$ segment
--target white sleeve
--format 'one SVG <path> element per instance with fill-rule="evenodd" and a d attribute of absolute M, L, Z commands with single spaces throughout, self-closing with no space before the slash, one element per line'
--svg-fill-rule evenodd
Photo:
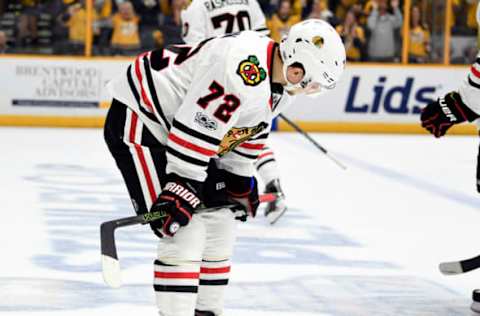
<path fill-rule="evenodd" d="M 471 66 L 470 71 L 466 78 L 463 82 L 459 89 L 459 93 L 461 97 L 463 102 L 473 111 L 480 116 L 480 54 L 478 54 L 475 63 Z"/>
<path fill-rule="evenodd" d="M 208 37 L 206 23 L 207 21 L 206 12 L 202 5 L 202 1 L 193 1 L 186 9 L 181 11 L 182 31 L 182 37 L 185 43 L 190 44 L 200 42 Z"/>
<path fill-rule="evenodd" d="M 253 0 L 249 3 L 251 3 L 252 25 L 252 30 L 259 32 L 264 35 L 268 35 L 270 34 L 270 30 L 266 27 L 266 20 L 260 6 L 256 0 Z"/>
<path fill-rule="evenodd" d="M 257 160 L 259 155 L 262 153 L 265 148 L 270 129 L 270 125 L 249 140 L 242 143 L 222 157 L 217 162 L 217 166 L 221 169 L 223 169 L 240 176 L 251 177 L 255 171 L 254 164 Z"/>

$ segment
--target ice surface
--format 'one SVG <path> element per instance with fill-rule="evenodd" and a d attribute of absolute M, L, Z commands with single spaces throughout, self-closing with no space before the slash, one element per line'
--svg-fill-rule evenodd
<path fill-rule="evenodd" d="M 475 191 L 475 168 L 478 137 L 449 137 L 439 140 L 426 136 L 348 135 L 318 134 L 314 137 L 349 167 L 344 172 L 297 134 L 272 134 L 270 141 L 281 167 L 282 179 L 290 210 L 272 227 L 263 216 L 240 226 L 240 235 L 237 241 L 232 274 L 226 301 L 226 316 L 326 316 L 388 316 L 393 315 L 444 316 L 469 315 L 470 291 L 479 286 L 478 272 L 448 277 L 441 275 L 437 267 L 439 262 L 471 257 L 480 253 L 478 234 L 480 219 L 480 196 Z M 111 289 L 102 282 L 99 243 L 99 224 L 104 221 L 133 214 L 127 194 L 115 165 L 104 144 L 101 129 L 50 129 L 0 128 L 1 151 L 0 160 L 0 202 L 3 218 L 0 222 L 0 315 L 54 316 L 99 315 L 156 315 L 152 285 L 152 263 L 156 252 L 155 237 L 146 227 L 123 228 L 116 233 L 124 285 L 119 289 Z"/>

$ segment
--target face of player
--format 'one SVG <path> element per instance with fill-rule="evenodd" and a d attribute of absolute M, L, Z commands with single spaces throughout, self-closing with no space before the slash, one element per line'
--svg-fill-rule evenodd
<path fill-rule="evenodd" d="M 289 66 L 287 69 L 287 77 L 286 79 L 292 84 L 298 84 L 303 78 L 305 74 L 303 68 L 294 66 Z"/>
<path fill-rule="evenodd" d="M 289 66 L 287 69 L 287 79 L 290 83 L 294 85 L 300 83 L 304 77 L 305 73 L 303 67 Z M 321 85 L 315 82 L 310 82 L 306 87 L 302 88 L 297 88 L 288 90 L 288 94 L 295 95 L 303 94 L 307 95 L 314 94 L 318 93 L 321 89 Z"/>

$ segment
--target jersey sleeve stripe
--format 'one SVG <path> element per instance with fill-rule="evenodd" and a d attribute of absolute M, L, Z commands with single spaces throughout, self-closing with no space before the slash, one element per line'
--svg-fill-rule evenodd
<path fill-rule="evenodd" d="M 260 159 L 267 156 L 272 155 L 273 155 L 273 151 L 267 151 L 269 152 L 265 152 L 259 155 L 258 158 L 259 159 Z"/>
<path fill-rule="evenodd" d="M 169 131 L 171 127 L 162 109 L 156 93 L 156 91 L 153 80 L 149 62 L 147 56 L 143 56 L 143 60 L 148 87 L 155 107 L 155 109 L 163 121 L 165 126 Z"/>
<path fill-rule="evenodd" d="M 252 160 L 256 160 L 258 156 L 259 155 L 252 155 L 243 153 L 238 151 L 239 150 L 234 149 L 234 150 L 231 151 L 236 154 L 245 158 L 252 159 Z"/>
<path fill-rule="evenodd" d="M 274 41 L 270 41 L 267 47 L 267 65 L 269 80 L 270 86 L 272 83 L 272 71 L 274 58 L 273 53 L 274 55 L 276 45 Z M 271 94 L 268 103 L 268 104 L 271 110 L 272 109 L 273 103 L 272 97 Z"/>
<path fill-rule="evenodd" d="M 176 150 L 171 147 L 167 147 L 167 153 L 183 161 L 197 166 L 204 167 L 208 166 L 208 162 L 203 161 L 186 155 Z"/>
<path fill-rule="evenodd" d="M 260 163 L 261 164 L 256 165 L 256 169 L 258 170 L 267 164 L 273 162 L 275 162 L 275 159 L 271 158 L 272 159 L 267 159 Z"/>
<path fill-rule="evenodd" d="M 471 68 L 471 73 L 478 79 L 480 79 L 480 71 L 476 69 L 475 65 L 472 65 Z"/>
<path fill-rule="evenodd" d="M 150 111 L 150 112 L 154 112 L 153 107 L 147 95 L 143 85 L 143 77 L 140 68 L 140 59 L 142 59 L 146 54 L 147 53 L 143 53 L 136 58 L 135 63 L 135 73 L 139 82 L 141 95 L 142 99 L 143 102 Z"/>
<path fill-rule="evenodd" d="M 480 84 L 475 83 L 471 78 L 472 77 L 468 76 L 468 82 L 471 86 L 475 88 L 480 89 Z"/>
<path fill-rule="evenodd" d="M 245 142 L 245 143 L 240 144 L 239 146 L 243 148 L 249 149 L 253 149 L 260 150 L 264 148 L 264 144 L 254 144 Z"/>
<path fill-rule="evenodd" d="M 202 140 L 206 142 L 216 146 L 220 145 L 221 141 L 221 140 L 212 137 L 201 133 L 197 131 L 190 128 L 176 120 L 174 120 L 172 125 L 179 130 L 186 134 L 191 135 L 191 136 Z"/>
<path fill-rule="evenodd" d="M 168 137 L 168 139 L 174 142 L 179 145 L 206 156 L 210 157 L 215 155 L 216 153 L 215 151 L 204 148 L 183 139 L 172 133 L 170 133 Z"/>
<path fill-rule="evenodd" d="M 140 100 L 140 96 L 134 84 L 131 73 L 132 69 L 132 66 L 130 65 L 127 70 L 127 78 L 130 89 L 137 103 L 137 105 L 140 111 L 151 120 L 155 122 L 156 123 L 160 124 L 160 123 L 154 114 L 146 111 L 144 107 L 141 105 Z"/>
<path fill-rule="evenodd" d="M 262 134 L 258 136 L 256 136 L 250 139 L 252 141 L 263 139 L 264 139 L 268 138 L 269 134 L 270 133 L 265 133 L 263 134 Z"/>

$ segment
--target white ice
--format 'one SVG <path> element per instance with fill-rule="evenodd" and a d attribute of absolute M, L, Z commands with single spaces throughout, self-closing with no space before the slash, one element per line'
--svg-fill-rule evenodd
<path fill-rule="evenodd" d="M 480 195 L 475 191 L 475 171 L 478 137 L 447 137 L 439 140 L 426 136 L 351 135 L 315 134 L 315 138 L 349 167 L 344 172 L 298 134 L 276 133 L 271 136 L 271 146 L 275 149 L 290 210 L 273 226 L 268 225 L 262 214 L 241 227 L 234 258 L 234 264 L 226 302 L 226 316 L 277 316 L 392 316 L 457 316 L 471 315 L 469 308 L 471 291 L 480 285 L 479 272 L 447 277 L 440 274 L 437 267 L 440 262 L 470 257 L 479 254 Z M 152 285 L 152 264 L 155 254 L 155 236 L 145 227 L 124 228 L 117 232 L 119 254 L 123 272 L 124 287 L 110 290 L 103 282 L 100 271 L 99 224 L 103 221 L 133 214 L 123 182 L 103 142 L 102 131 L 98 129 L 58 129 L 0 128 L 0 210 L 0 315 L 55 316 L 96 315 L 156 315 Z"/>

